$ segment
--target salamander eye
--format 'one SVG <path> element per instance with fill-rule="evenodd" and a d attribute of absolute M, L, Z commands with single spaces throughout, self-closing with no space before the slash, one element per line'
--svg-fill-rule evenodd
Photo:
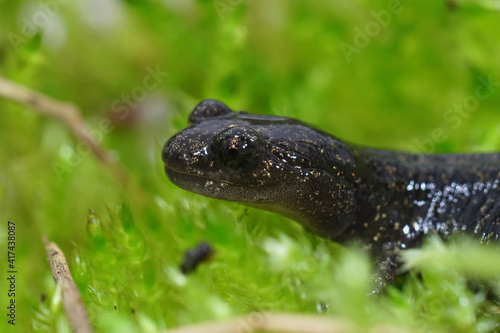
<path fill-rule="evenodd" d="M 204 100 L 197 105 L 192 112 L 189 118 L 189 123 L 194 124 L 198 123 L 203 120 L 207 118 L 219 116 L 228 114 L 234 112 L 223 103 L 217 100 L 209 99 L 208 100 Z"/>
<path fill-rule="evenodd" d="M 254 169 L 263 159 L 265 151 L 265 143 L 264 139 L 260 133 L 248 127 L 234 127 L 228 128 L 213 136 L 212 148 L 217 160 L 228 172 L 237 173 L 243 173 Z"/>

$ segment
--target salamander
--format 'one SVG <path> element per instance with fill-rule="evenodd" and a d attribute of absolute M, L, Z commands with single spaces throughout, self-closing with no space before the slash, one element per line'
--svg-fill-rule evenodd
<path fill-rule="evenodd" d="M 481 242 L 489 243 L 498 239 L 500 230 L 500 153 L 470 154 L 418 154 L 371 148 L 341 140 L 303 122 L 285 117 L 250 114 L 243 111 L 233 111 L 219 100 L 204 100 L 195 107 L 189 118 L 189 126 L 169 139 L 161 152 L 168 178 L 179 187 L 204 196 L 237 202 L 282 214 L 299 222 L 309 231 L 342 244 L 361 242 L 374 257 L 381 272 L 381 281 L 392 283 L 397 273 L 399 251 L 418 247 L 427 235 L 436 233 L 444 239 L 458 233 L 475 235 Z"/>

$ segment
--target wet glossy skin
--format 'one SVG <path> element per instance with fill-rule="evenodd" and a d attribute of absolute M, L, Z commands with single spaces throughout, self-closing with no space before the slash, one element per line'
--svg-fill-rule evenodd
<path fill-rule="evenodd" d="M 307 229 L 321 236 L 343 243 L 354 241 L 362 241 L 375 257 L 388 282 L 393 282 L 396 272 L 398 251 L 421 245 L 423 237 L 431 233 L 438 233 L 444 238 L 454 233 L 470 233 L 487 242 L 498 239 L 500 229 L 500 154 L 422 155 L 372 149 L 344 142 L 304 123 L 283 117 L 254 115 L 243 112 L 234 112 L 222 103 L 214 100 L 205 100 L 193 110 L 189 120 L 190 126 L 178 133 L 166 143 L 162 155 L 167 175 L 172 182 L 184 189 L 210 197 L 238 202 L 281 213 L 298 221 Z"/>

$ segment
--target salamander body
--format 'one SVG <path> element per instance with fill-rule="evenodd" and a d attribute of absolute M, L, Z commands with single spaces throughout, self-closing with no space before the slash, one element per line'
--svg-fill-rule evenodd
<path fill-rule="evenodd" d="M 426 235 L 437 232 L 443 239 L 457 233 L 473 234 L 483 242 L 498 240 L 500 229 L 500 154 L 454 154 L 442 155 L 405 153 L 370 148 L 343 141 L 302 122 L 284 117 L 256 115 L 233 111 L 217 100 L 205 100 L 196 106 L 189 118 L 189 126 L 169 139 L 163 149 L 162 156 L 168 178 L 181 188 L 209 197 L 237 202 L 280 213 L 297 221 L 311 232 L 344 244 L 354 241 L 361 241 L 376 259 L 386 281 L 392 282 L 396 275 L 398 251 L 419 246 Z"/>

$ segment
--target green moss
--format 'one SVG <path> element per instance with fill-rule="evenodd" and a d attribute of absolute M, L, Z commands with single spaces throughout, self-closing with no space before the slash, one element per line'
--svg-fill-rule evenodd
<path fill-rule="evenodd" d="M 372 12 L 388 10 L 389 1 L 314 2 L 294 1 L 116 1 L 108 12 L 103 7 L 90 15 L 79 1 L 60 4 L 51 20 L 56 30 L 36 32 L 25 25 L 41 10 L 37 1 L 0 1 L 0 75 L 80 107 L 86 120 L 125 169 L 125 178 L 84 151 L 64 125 L 5 100 L 0 100 L 0 221 L 15 220 L 17 231 L 16 263 L 18 271 L 16 327 L 7 326 L 5 318 L 0 321 L 0 331 L 70 332 L 45 256 L 41 239 L 44 234 L 59 244 L 66 256 L 96 330 L 104 332 L 145 332 L 257 311 L 293 311 L 346 317 L 363 327 L 385 324 L 422 331 L 445 332 L 495 332 L 500 321 L 498 306 L 486 296 L 500 288 L 497 251 L 476 246 L 474 242 L 458 240 L 449 245 L 432 239 L 421 249 L 404 255 L 411 272 L 381 295 L 369 296 L 371 271 L 369 259 L 356 248 L 344 248 L 306 233 L 299 225 L 280 216 L 197 196 L 177 188 L 165 178 L 159 152 L 166 139 L 185 126 L 189 111 L 203 98 L 219 98 L 234 108 L 257 113 L 290 116 L 305 120 L 343 139 L 371 146 L 429 152 L 451 152 L 499 150 L 500 56 L 500 13 L 492 1 L 402 1 L 401 13 L 391 15 L 391 21 L 347 59 L 340 43 L 355 45 L 358 32 L 375 20 Z M 204 239 L 215 247 L 214 258 L 186 277 L 179 270 L 184 252 Z M 448 113 L 475 93 L 482 79 L 491 77 L 490 95 L 467 113 Z M 152 89 L 126 107 L 128 96 L 140 91 L 150 68 L 166 72 Z M 0 279 L 0 304 L 8 303 L 6 279 Z M 0 254 L 6 250 L 5 226 L 0 229 Z M 101 124 L 106 116 L 115 119 L 111 130 Z M 20 44 L 13 44 L 13 34 L 19 37 Z M 436 130 L 444 135 L 433 140 Z M 60 41 L 54 31 L 64 33 Z"/>

